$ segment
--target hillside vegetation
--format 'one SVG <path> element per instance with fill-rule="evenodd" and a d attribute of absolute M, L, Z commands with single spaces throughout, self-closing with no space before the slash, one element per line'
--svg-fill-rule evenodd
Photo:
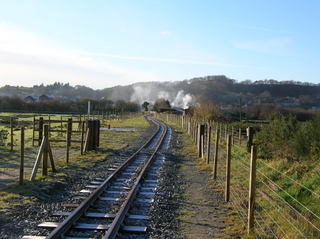
<path fill-rule="evenodd" d="M 240 99 L 243 106 L 248 107 L 259 105 L 265 109 L 267 104 L 269 106 L 294 107 L 309 109 L 317 109 L 320 105 L 320 85 L 316 84 L 288 81 L 281 82 L 273 80 L 251 81 L 250 80 L 239 82 L 222 75 L 223 76 L 211 76 L 194 78 L 189 80 L 170 82 L 145 82 L 124 86 L 117 86 L 100 90 L 96 90 L 83 86 L 70 86 L 69 84 L 55 83 L 51 85 L 42 85 L 30 87 L 24 87 L 4 86 L 0 88 L 0 96 L 16 96 L 22 98 L 30 95 L 39 96 L 45 94 L 50 96 L 58 100 L 74 100 L 82 98 L 99 99 L 106 99 L 114 101 L 120 100 L 136 102 L 141 104 L 145 101 L 155 102 L 159 98 L 165 98 L 172 102 L 187 95 L 191 96 L 193 101 L 205 100 L 212 101 L 226 110 L 230 110 L 234 107 L 239 107 Z M 266 116 L 261 116 L 261 112 L 254 108 L 248 108 L 248 114 L 257 118 Z"/>

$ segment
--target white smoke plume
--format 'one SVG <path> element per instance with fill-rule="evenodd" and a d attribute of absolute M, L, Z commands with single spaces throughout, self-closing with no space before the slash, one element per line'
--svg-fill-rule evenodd
<path fill-rule="evenodd" d="M 189 107 L 193 102 L 193 98 L 192 95 L 188 94 L 184 94 L 184 91 L 182 90 L 180 90 L 177 94 L 176 96 L 172 102 L 172 106 L 181 108 L 185 109 Z"/>
<path fill-rule="evenodd" d="M 183 90 L 181 90 L 177 92 L 169 92 L 163 89 L 159 89 L 157 85 L 151 85 L 147 86 L 134 86 L 133 89 L 134 93 L 130 96 L 130 101 L 139 103 L 140 105 L 145 101 L 146 101 L 152 104 L 159 98 L 163 98 L 169 101 L 172 106 L 175 107 L 186 109 L 187 108 L 191 105 L 195 103 L 194 97 L 190 94 L 185 94 Z"/>
<path fill-rule="evenodd" d="M 160 91 L 158 94 L 157 99 L 161 98 L 166 99 L 170 99 L 170 94 L 168 92 L 164 91 Z"/>
<path fill-rule="evenodd" d="M 152 91 L 151 88 L 147 87 L 138 86 L 134 86 L 133 88 L 134 92 L 131 96 L 130 99 L 131 102 L 136 102 L 140 104 L 141 104 L 145 101 L 151 102 L 150 97 Z"/>

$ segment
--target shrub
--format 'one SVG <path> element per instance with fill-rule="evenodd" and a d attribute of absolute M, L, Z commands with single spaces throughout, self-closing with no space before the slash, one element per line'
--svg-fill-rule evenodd
<path fill-rule="evenodd" d="M 303 123 L 301 123 L 299 128 L 295 134 L 292 146 L 293 152 L 294 152 L 296 157 L 302 159 L 310 158 L 315 159 L 319 159 L 320 155 L 320 114 L 317 114 L 311 121 Z"/>
<path fill-rule="evenodd" d="M 294 136 L 298 128 L 298 123 L 295 117 L 291 115 L 286 115 L 278 113 L 275 113 L 270 116 L 270 123 L 262 128 L 256 135 L 256 141 L 259 145 L 259 156 L 265 158 L 279 157 L 284 158 L 293 159 L 293 153 L 291 149 Z"/>

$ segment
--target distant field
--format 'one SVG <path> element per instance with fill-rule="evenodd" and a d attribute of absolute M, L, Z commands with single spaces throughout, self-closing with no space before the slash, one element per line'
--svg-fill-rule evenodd
<path fill-rule="evenodd" d="M 3 141 L 0 147 L 0 187 L 3 187 L 11 183 L 18 181 L 19 176 L 20 154 L 20 131 L 21 127 L 25 127 L 25 169 L 24 178 L 29 180 L 30 175 L 39 149 L 38 142 L 34 142 L 34 146 L 32 146 L 33 118 L 35 114 L 25 113 L 0 113 L 0 131 L 4 130 L 9 132 L 7 139 Z M 141 134 L 142 129 L 148 127 L 148 123 L 144 119 L 142 115 L 130 117 L 130 120 L 126 117 L 118 119 L 101 120 L 101 127 L 106 127 L 109 123 L 113 127 L 136 127 L 141 130 L 133 132 L 116 132 L 105 130 L 101 130 L 101 137 L 100 148 L 105 149 L 110 148 L 115 149 L 119 149 L 126 146 L 129 141 Z M 55 162 L 63 168 L 65 164 L 65 157 L 66 151 L 65 142 L 52 142 L 51 145 Z M 80 143 L 72 143 L 70 150 L 70 164 L 74 158 L 81 154 L 80 153 Z M 10 151 L 10 117 L 15 118 L 13 142 L 14 142 L 13 151 Z M 50 132 L 50 139 L 66 139 L 66 134 L 58 132 Z M 63 123 L 61 129 L 61 123 L 50 123 L 50 129 L 66 130 L 67 124 Z M 72 116 L 68 115 L 56 115 L 50 115 L 50 119 L 51 120 L 66 120 Z M 81 140 L 81 134 L 79 133 L 72 133 L 72 140 Z M 49 119 L 49 114 L 43 114 L 41 115 L 36 115 L 36 120 L 41 116 L 46 120 Z M 79 123 L 73 123 L 73 130 L 80 130 Z M 74 121 L 79 121 L 79 115 L 72 117 Z M 41 175 L 41 168 L 40 166 L 37 175 Z M 36 130 L 35 134 L 35 138 L 38 138 L 38 133 Z"/>

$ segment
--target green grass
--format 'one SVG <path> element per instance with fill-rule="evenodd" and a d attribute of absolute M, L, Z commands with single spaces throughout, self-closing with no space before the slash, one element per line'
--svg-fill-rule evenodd
<path fill-rule="evenodd" d="M 257 202 L 262 209 L 260 212 L 266 222 L 267 227 L 272 227 L 275 232 L 279 235 L 283 235 L 287 234 L 289 238 L 303 238 L 297 231 L 298 228 L 307 238 L 318 238 L 319 233 L 300 216 L 288 207 L 278 195 L 318 227 L 320 227 L 320 221 L 315 217 L 296 201 L 297 200 L 308 208 L 317 215 L 320 215 L 319 197 L 311 193 L 308 189 L 320 195 L 320 175 L 319 173 L 320 167 L 318 162 L 312 160 L 297 162 L 290 162 L 284 159 L 277 159 L 267 160 L 257 159 L 257 183 L 257 187 L 263 194 L 257 192 Z M 245 152 L 244 148 L 238 147 L 234 147 L 233 152 L 233 156 L 235 164 L 242 162 L 249 164 L 249 154 Z M 245 181 L 248 186 L 248 172 L 241 175 L 240 170 L 235 169 L 234 172 L 235 181 Z M 275 226 L 275 222 L 270 217 L 271 215 L 279 226 Z M 283 191 L 273 184 L 281 186 Z M 275 183 L 270 183 L 267 178 L 273 181 Z M 261 182 L 267 182 L 268 187 Z"/>
<path fill-rule="evenodd" d="M 145 132 L 149 124 L 142 115 L 130 118 L 115 120 L 103 120 L 101 126 L 104 127 L 109 123 L 114 127 L 128 128 L 129 127 L 135 127 L 137 131 L 127 132 L 120 132 L 104 130 L 100 131 L 100 148 L 96 151 L 88 152 L 84 155 L 80 155 L 80 147 L 76 144 L 72 144 L 69 164 L 65 164 L 65 148 L 64 143 L 52 143 L 52 148 L 54 155 L 54 161 L 58 172 L 53 174 L 49 168 L 49 176 L 41 176 L 41 169 L 39 169 L 35 182 L 28 181 L 30 174 L 25 175 L 27 180 L 23 186 L 17 185 L 17 180 L 19 161 L 19 140 L 11 153 L 8 146 L 4 146 L 0 147 L 0 168 L 3 172 L 5 166 L 7 168 L 11 167 L 11 170 L 15 170 L 16 176 L 11 178 L 12 180 L 2 184 L 0 196 L 0 211 L 8 208 L 12 208 L 16 206 L 31 203 L 37 200 L 46 200 L 50 199 L 50 188 L 55 188 L 65 184 L 67 177 L 71 177 L 76 173 L 82 170 L 85 170 L 104 160 L 114 152 L 122 149 Z M 32 129 L 26 130 L 26 165 L 26 171 L 30 173 L 32 167 L 39 147 L 32 147 L 31 139 L 32 137 Z M 51 120 L 55 118 L 60 119 L 60 115 L 55 116 L 51 116 Z M 58 137 L 54 132 L 51 138 Z M 60 124 L 56 125 L 53 124 L 52 127 L 60 127 Z M 7 113 L 0 116 L 11 116 Z M 74 136 L 75 140 L 80 136 Z M 18 132 L 15 137 L 19 137 Z"/>
<path fill-rule="evenodd" d="M 116 119 L 112 120 L 108 120 L 107 119 L 106 124 L 109 124 L 110 122 L 111 127 L 128 127 L 141 128 L 145 128 L 149 126 L 149 123 L 145 120 L 143 115 L 138 115 L 140 116 L 135 116 L 131 118 L 130 118 L 129 122 L 127 119 L 123 119 L 117 120 Z"/>
<path fill-rule="evenodd" d="M 320 165 L 318 160 L 313 159 L 297 161 L 291 161 L 281 158 L 276 158 L 265 160 L 258 158 L 257 163 L 257 186 L 256 201 L 257 205 L 256 209 L 257 215 L 263 219 L 262 226 L 268 233 L 261 233 L 258 225 L 256 223 L 257 233 L 264 238 L 273 238 L 269 229 L 270 227 L 279 238 L 320 238 L 320 233 L 305 221 L 310 220 L 315 226 L 320 227 L 320 219 L 312 215 L 312 212 L 320 217 Z M 232 176 L 231 182 L 232 194 L 232 201 L 236 206 L 229 205 L 233 208 L 234 216 L 230 215 L 230 221 L 235 222 L 232 227 L 225 231 L 243 231 L 243 238 L 251 238 L 255 235 L 246 236 L 245 228 L 236 213 L 242 210 L 244 223 L 246 220 L 247 209 L 239 209 L 247 206 L 248 200 L 249 170 L 246 166 L 250 165 L 250 155 L 246 152 L 244 140 L 242 146 L 236 145 L 232 148 L 231 174 Z M 225 164 L 223 159 L 218 162 L 218 177 L 221 177 L 224 183 Z M 198 168 L 201 170 L 206 170 L 205 160 L 199 160 Z M 225 141 L 222 137 L 220 148 L 225 149 Z M 180 126 L 176 124 L 171 124 L 174 126 L 180 130 Z M 288 207 L 289 203 L 298 213 Z M 267 178 L 273 181 L 273 183 L 268 182 Z M 284 191 L 275 186 L 279 185 Z M 305 219 L 297 214 L 301 213 Z M 212 170 L 209 166 L 207 170 Z M 304 206 L 311 210 L 306 210 Z M 301 232 L 305 236 L 300 235 Z"/>

